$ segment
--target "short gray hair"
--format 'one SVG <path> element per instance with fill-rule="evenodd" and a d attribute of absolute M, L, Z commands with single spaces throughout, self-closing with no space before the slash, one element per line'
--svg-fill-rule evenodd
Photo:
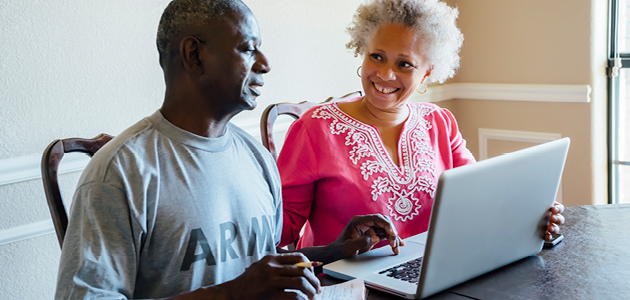
<path fill-rule="evenodd" d="M 427 83 L 437 82 L 442 83 L 447 79 L 453 77 L 459 65 L 460 58 L 459 53 L 463 40 L 463 35 L 456 25 L 458 10 L 449 6 L 438 0 L 369 0 L 367 4 L 360 5 L 355 14 L 352 23 L 347 29 L 351 37 L 351 41 L 345 46 L 349 49 L 353 49 L 355 56 L 364 55 L 369 41 L 382 25 L 394 23 L 410 27 L 422 38 L 424 46 L 422 50 L 426 56 L 428 63 L 434 67 L 431 76 L 427 79 Z"/>
<path fill-rule="evenodd" d="M 174 43 L 179 43 L 180 41 L 175 39 L 181 38 L 182 33 L 188 28 L 199 27 L 208 24 L 212 21 L 221 18 L 229 12 L 246 6 L 239 0 L 173 0 L 165 9 L 162 15 L 159 23 L 156 42 L 158 51 L 161 58 Z"/>

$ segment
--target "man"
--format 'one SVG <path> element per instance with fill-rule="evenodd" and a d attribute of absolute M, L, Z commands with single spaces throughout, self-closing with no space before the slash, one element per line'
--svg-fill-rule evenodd
<path fill-rule="evenodd" d="M 282 221 L 281 186 L 274 160 L 260 144 L 239 128 L 229 123 L 230 119 L 241 111 L 253 109 L 263 81 L 262 75 L 270 71 L 269 62 L 259 49 L 261 41 L 257 22 L 248 7 L 238 0 L 175 0 L 165 9 L 159 25 L 157 43 L 166 84 L 165 100 L 161 109 L 121 133 L 96 154 L 82 175 L 74 198 L 68 230 L 63 246 L 55 299 L 127 299 L 131 298 L 216 299 L 298 299 L 297 289 L 312 299 L 321 287 L 310 268 L 296 267 L 294 263 L 311 260 L 331 261 L 366 251 L 385 237 L 397 254 L 400 241 L 389 221 L 381 215 L 354 217 L 335 242 L 327 246 L 302 249 L 300 253 L 275 254 L 280 237 Z"/>

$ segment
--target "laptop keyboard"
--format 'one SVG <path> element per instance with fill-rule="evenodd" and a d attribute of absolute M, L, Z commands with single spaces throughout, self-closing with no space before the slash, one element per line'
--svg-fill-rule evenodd
<path fill-rule="evenodd" d="M 423 257 L 420 257 L 392 267 L 383 270 L 378 272 L 380 274 L 397 279 L 403 280 L 417 285 L 418 283 Z"/>

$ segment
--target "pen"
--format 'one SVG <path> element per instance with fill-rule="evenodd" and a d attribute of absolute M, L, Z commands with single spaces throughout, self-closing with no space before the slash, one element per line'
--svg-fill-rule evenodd
<path fill-rule="evenodd" d="M 303 262 L 295 263 L 294 266 L 303 267 L 315 267 L 320 266 L 324 263 L 315 261 L 313 262 Z"/>

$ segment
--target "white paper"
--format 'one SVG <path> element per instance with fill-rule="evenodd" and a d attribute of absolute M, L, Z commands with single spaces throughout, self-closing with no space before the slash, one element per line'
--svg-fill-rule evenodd
<path fill-rule="evenodd" d="M 317 300 L 363 300 L 365 295 L 365 289 L 364 282 L 361 278 L 348 281 L 330 286 L 322 286 L 322 294 L 317 294 L 315 298 Z M 295 290 L 290 291 L 298 292 L 303 299 L 308 299 L 301 291 Z"/>
<path fill-rule="evenodd" d="M 364 300 L 365 290 L 364 281 L 361 279 L 356 279 L 348 281 L 342 283 L 330 286 L 322 286 L 322 293 L 317 295 L 316 298 L 318 300 Z"/>

